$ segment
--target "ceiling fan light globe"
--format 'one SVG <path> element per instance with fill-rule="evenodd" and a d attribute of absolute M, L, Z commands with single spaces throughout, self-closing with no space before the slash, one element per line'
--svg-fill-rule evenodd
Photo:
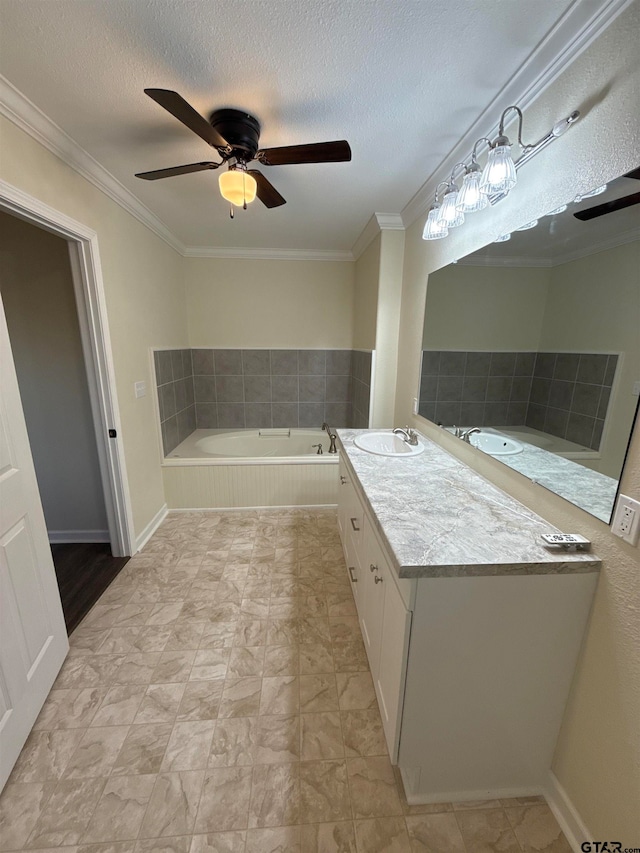
<path fill-rule="evenodd" d="M 485 208 L 489 202 L 488 196 L 481 189 L 481 172 L 477 171 L 471 171 L 466 174 L 457 197 L 456 206 L 457 210 L 464 213 L 476 212 Z"/>
<path fill-rule="evenodd" d="M 515 186 L 517 180 L 514 162 L 512 157 L 510 144 L 497 145 L 489 151 L 488 161 L 483 171 L 480 185 L 483 192 L 488 195 L 507 192 Z"/>
<path fill-rule="evenodd" d="M 255 200 L 257 189 L 257 184 L 253 176 L 240 169 L 231 169 L 219 175 L 219 186 L 220 192 L 223 198 L 235 206 L 242 206 Z"/>

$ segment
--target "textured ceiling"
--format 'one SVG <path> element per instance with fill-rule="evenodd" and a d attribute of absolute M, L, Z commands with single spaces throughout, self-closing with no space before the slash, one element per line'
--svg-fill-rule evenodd
<path fill-rule="evenodd" d="M 507 0 L 289 0 L 0 0 L 0 72 L 143 202 L 186 246 L 350 250 L 373 212 L 398 213 L 575 0 L 537 0 L 533 3 Z M 226 203 L 219 196 L 215 171 L 147 183 L 134 178 L 134 172 L 211 159 L 215 152 L 143 94 L 144 87 L 174 88 L 205 116 L 220 106 L 240 107 L 254 114 L 262 124 L 261 147 L 347 138 L 354 154 L 351 163 L 262 167 L 288 204 L 268 211 L 258 201 L 230 221 Z M 595 8 L 598 0 L 580 0 Z"/>

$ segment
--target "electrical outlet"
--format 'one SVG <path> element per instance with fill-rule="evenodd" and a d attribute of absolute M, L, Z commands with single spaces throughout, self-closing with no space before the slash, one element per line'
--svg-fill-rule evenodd
<path fill-rule="evenodd" d="M 640 530 L 640 502 L 621 494 L 618 499 L 612 522 L 612 533 L 632 545 L 637 545 L 638 537 Z"/>

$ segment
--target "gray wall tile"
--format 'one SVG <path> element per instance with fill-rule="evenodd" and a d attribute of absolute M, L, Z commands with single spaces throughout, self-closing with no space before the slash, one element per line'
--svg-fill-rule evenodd
<path fill-rule="evenodd" d="M 272 428 L 272 408 L 270 403 L 251 403 L 249 402 L 245 404 L 245 428 L 261 429 Z"/>
<path fill-rule="evenodd" d="M 602 386 L 576 382 L 570 411 L 591 416 L 595 418 L 598 412 L 598 408 L 600 399 Z"/>
<path fill-rule="evenodd" d="M 464 375 L 467 352 L 446 352 L 441 352 L 440 363 L 440 375 L 452 376 L 457 375 Z"/>
<path fill-rule="evenodd" d="M 287 375 L 298 375 L 298 350 L 270 350 L 270 356 L 271 370 L 272 374 Z"/>
<path fill-rule="evenodd" d="M 440 372 L 440 361 L 441 355 L 440 351 L 434 351 L 424 350 L 422 356 L 422 367 L 421 371 L 422 375 L 438 375 Z"/>
<path fill-rule="evenodd" d="M 253 375 L 261 375 L 270 374 L 271 370 L 270 357 L 270 350 L 242 350 L 242 370 L 244 374 Z"/>
<path fill-rule="evenodd" d="M 272 426 L 275 428 L 281 428 L 285 427 L 296 428 L 299 426 L 298 402 L 275 402 L 271 404 L 272 420 Z"/>
<path fill-rule="evenodd" d="M 271 377 L 272 399 L 273 402 L 297 402 L 299 398 L 298 391 L 298 376 L 297 375 L 274 375 Z"/>
<path fill-rule="evenodd" d="M 513 376 L 515 371 L 516 357 L 516 352 L 495 352 L 491 354 L 490 376 Z"/>
<path fill-rule="evenodd" d="M 175 415 L 170 417 L 162 423 L 162 434 L 164 455 L 167 455 L 180 443 L 177 419 Z"/>
<path fill-rule="evenodd" d="M 351 371 L 351 365 L 352 355 L 351 350 L 335 350 L 326 352 L 326 375 L 349 375 Z"/>
<path fill-rule="evenodd" d="M 216 398 L 219 403 L 227 403 L 244 402 L 244 394 L 243 377 L 235 375 L 216 375 Z"/>
<path fill-rule="evenodd" d="M 487 401 L 509 401 L 511 396 L 512 380 L 510 376 L 489 376 L 487 384 Z"/>
<path fill-rule="evenodd" d="M 536 357 L 534 372 L 534 375 L 540 378 L 553 378 L 557 354 L 545 352 L 539 352 Z"/>
<path fill-rule="evenodd" d="M 162 385 L 167 383 L 173 381 L 173 377 L 172 358 L 171 351 L 157 351 L 154 353 L 154 357 L 156 368 L 156 377 L 158 385 Z"/>
<path fill-rule="evenodd" d="M 216 402 L 216 380 L 215 376 L 196 375 L 193 379 L 194 393 L 196 402 Z"/>
<path fill-rule="evenodd" d="M 462 400 L 466 402 L 475 402 L 484 401 L 486 396 L 487 390 L 488 376 L 465 376 L 463 381 L 462 394 Z"/>
<path fill-rule="evenodd" d="M 178 443 L 180 443 L 186 439 L 196 428 L 196 421 L 195 406 L 193 405 L 178 412 L 176 417 L 178 430 Z"/>
<path fill-rule="evenodd" d="M 174 388 L 176 412 L 180 412 L 186 408 L 189 404 L 186 381 L 184 378 L 173 382 Z"/>
<path fill-rule="evenodd" d="M 326 400 L 334 402 L 348 402 L 350 398 L 350 375 L 327 375 L 326 380 Z"/>
<path fill-rule="evenodd" d="M 489 376 L 491 361 L 491 353 L 485 352 L 469 352 L 467 355 L 465 369 L 465 375 L 470 376 Z"/>
<path fill-rule="evenodd" d="M 194 349 L 192 352 L 192 367 L 194 375 L 214 375 L 214 352 L 210 349 Z"/>
<path fill-rule="evenodd" d="M 271 391 L 271 375 L 246 375 L 244 378 L 244 399 L 246 403 L 270 403 L 272 398 Z"/>
<path fill-rule="evenodd" d="M 352 422 L 352 405 L 348 402 L 327 402 L 325 405 L 324 420 L 329 423 L 332 428 L 348 428 Z"/>
<path fill-rule="evenodd" d="M 553 379 L 574 382 L 577 377 L 578 367 L 580 359 L 580 355 L 576 353 L 558 353 L 557 355 L 553 377 Z"/>
<path fill-rule="evenodd" d="M 614 379 L 618 361 L 618 355 L 609 355 L 608 358 L 607 367 L 605 372 L 604 385 L 612 386 Z"/>
<path fill-rule="evenodd" d="M 460 409 L 459 420 L 459 425 L 464 426 L 485 426 L 484 415 L 484 411 L 485 405 L 483 401 L 470 402 L 462 402 Z"/>
<path fill-rule="evenodd" d="M 158 388 L 159 392 L 161 419 L 163 421 L 168 419 L 176 414 L 176 406 L 174 384 L 175 383 L 171 382 Z"/>
<path fill-rule="evenodd" d="M 590 447 L 592 440 L 595 423 L 595 418 L 578 413 L 571 412 L 569 416 L 566 433 L 566 439 L 582 445 Z"/>
<path fill-rule="evenodd" d="M 551 383 L 548 401 L 549 406 L 555 408 L 569 410 L 573 394 L 574 382 L 554 379 Z M 577 373 L 577 364 L 576 371 Z"/>
<path fill-rule="evenodd" d="M 171 353 L 173 376 L 173 380 L 178 380 L 184 378 L 183 361 L 182 354 L 182 350 L 173 350 Z"/>
<path fill-rule="evenodd" d="M 437 401 L 460 401 L 462 398 L 463 376 L 455 376 L 441 375 L 438 380 L 437 397 Z"/>
<path fill-rule="evenodd" d="M 578 369 L 577 381 L 582 383 L 603 384 L 607 367 L 608 355 L 592 354 L 581 354 Z"/>
<path fill-rule="evenodd" d="M 531 402 L 540 405 L 548 405 L 551 386 L 551 380 L 549 379 L 534 376 L 531 387 L 531 391 L 530 398 Z"/>
<path fill-rule="evenodd" d="M 524 376 L 532 376 L 534 369 L 536 353 L 532 352 L 517 352 L 514 369 L 514 375 L 519 377 Z"/>
<path fill-rule="evenodd" d="M 214 362 L 215 372 L 217 376 L 224 375 L 242 375 L 242 350 L 220 350 L 216 349 L 214 352 Z"/>
<path fill-rule="evenodd" d="M 460 416 L 461 410 L 461 404 L 454 402 L 437 402 L 435 409 L 437 422 L 447 425 L 460 424 L 461 422 Z"/>
<path fill-rule="evenodd" d="M 218 429 L 218 424 L 217 407 L 215 403 L 199 402 L 195 404 L 196 416 L 196 428 L 201 429 Z"/>
<path fill-rule="evenodd" d="M 315 427 L 320 429 L 324 419 L 324 403 L 312 402 L 299 402 L 298 407 L 299 427 L 310 428 Z"/>
<path fill-rule="evenodd" d="M 298 350 L 298 373 L 301 375 L 324 375 L 326 366 L 326 351 L 322 350 Z"/>
<path fill-rule="evenodd" d="M 325 402 L 326 385 L 325 376 L 308 375 L 310 376 L 299 375 L 299 398 L 300 402 Z"/>
<path fill-rule="evenodd" d="M 234 403 L 217 403 L 218 428 L 237 429 L 245 427 L 245 408 L 244 404 Z"/>

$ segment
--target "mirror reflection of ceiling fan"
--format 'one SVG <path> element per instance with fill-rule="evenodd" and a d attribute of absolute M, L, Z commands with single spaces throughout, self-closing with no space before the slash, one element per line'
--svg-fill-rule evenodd
<path fill-rule="evenodd" d="M 580 221 L 587 221 L 631 206 L 640 203 L 640 191 L 626 196 L 596 205 L 587 209 L 576 212 L 572 215 Z M 640 180 L 640 167 L 623 175 L 623 177 Z"/>
<path fill-rule="evenodd" d="M 220 174 L 219 183 L 222 196 L 233 205 L 245 207 L 256 197 L 269 209 L 287 203 L 261 171 L 246 168 L 254 159 L 264 166 L 351 161 L 351 148 L 346 140 L 259 149 L 260 125 L 256 118 L 240 110 L 226 108 L 214 111 L 208 121 L 175 91 L 151 88 L 144 90 L 146 94 L 216 150 L 222 162 L 200 162 L 135 174 L 139 178 L 151 181 L 200 171 L 213 170 L 226 165 L 227 169 Z"/>

